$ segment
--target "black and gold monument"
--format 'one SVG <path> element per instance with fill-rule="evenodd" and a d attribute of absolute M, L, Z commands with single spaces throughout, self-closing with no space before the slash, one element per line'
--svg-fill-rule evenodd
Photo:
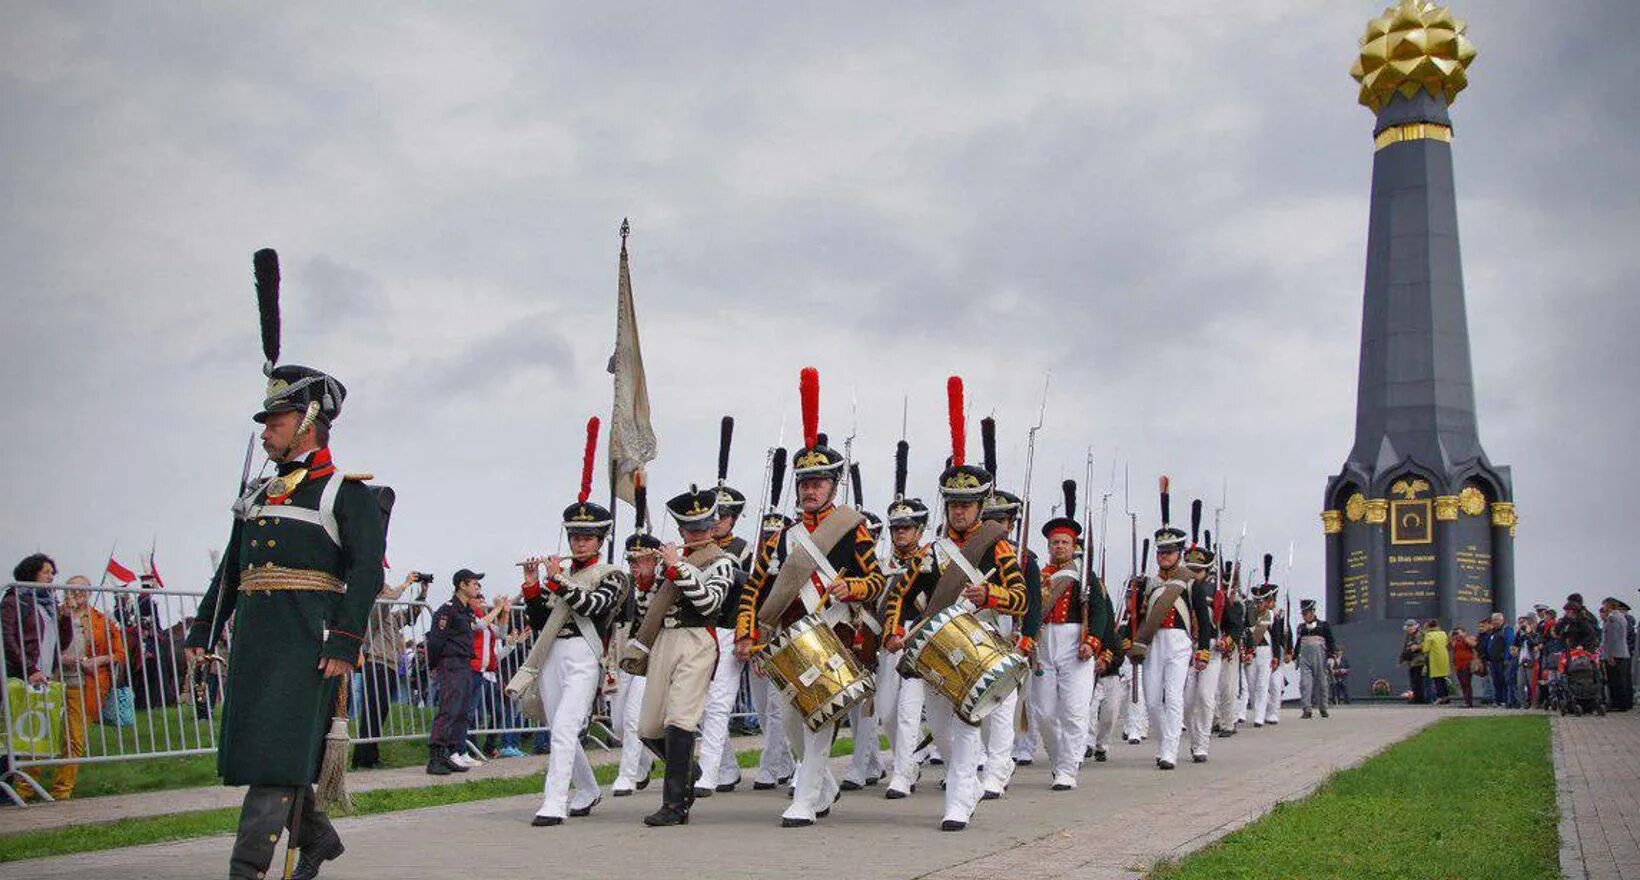
<path fill-rule="evenodd" d="M 1360 84 L 1359 101 L 1374 112 L 1372 181 L 1354 446 L 1341 470 L 1327 481 L 1323 512 L 1328 616 L 1352 660 L 1351 690 L 1364 694 L 1376 678 L 1388 679 L 1395 694 L 1405 689 L 1407 676 L 1397 665 L 1405 620 L 1439 618 L 1446 628 L 1456 621 L 1471 629 L 1477 619 L 1495 610 L 1514 613 L 1513 547 L 1515 519 L 1510 471 L 1489 461 L 1478 435 L 1455 200 L 1450 105 L 1464 88 L 1475 49 L 1465 35 L 1466 25 L 1447 9 L 1423 0 L 1403 0 L 1369 23 L 1352 74 Z"/>

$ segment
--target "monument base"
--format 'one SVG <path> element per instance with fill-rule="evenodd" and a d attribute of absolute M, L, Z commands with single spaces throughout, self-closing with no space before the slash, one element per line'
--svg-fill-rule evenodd
<path fill-rule="evenodd" d="M 1409 689 L 1410 683 L 1407 668 L 1399 663 L 1399 657 L 1405 641 L 1404 620 L 1360 621 L 1332 625 L 1336 643 L 1343 649 L 1350 668 L 1348 691 L 1352 697 L 1372 696 L 1372 683 L 1381 678 L 1389 684 L 1390 695 L 1398 696 Z"/>

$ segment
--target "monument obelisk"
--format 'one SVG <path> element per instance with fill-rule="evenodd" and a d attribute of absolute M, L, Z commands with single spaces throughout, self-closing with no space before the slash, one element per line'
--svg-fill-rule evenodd
<path fill-rule="evenodd" d="M 1359 102 L 1374 112 L 1373 165 L 1354 445 L 1341 470 L 1327 481 L 1323 511 L 1328 615 L 1352 660 L 1351 690 L 1365 694 L 1375 679 L 1387 679 L 1394 694 L 1406 689 L 1406 672 L 1397 666 L 1405 620 L 1439 618 L 1445 628 L 1458 621 L 1468 628 L 1493 610 L 1514 615 L 1513 539 L 1516 525 L 1510 469 L 1491 464 L 1479 440 L 1459 244 L 1452 155 L 1454 132 L 1448 108 L 1467 84 L 1467 69 L 1476 54 L 1463 22 L 1428 0 L 1403 0 L 1369 22 L 1352 75 L 1360 83 Z"/>

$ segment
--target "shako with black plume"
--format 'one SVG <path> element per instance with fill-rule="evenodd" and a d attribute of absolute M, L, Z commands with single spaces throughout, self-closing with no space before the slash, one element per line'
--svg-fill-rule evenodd
<path fill-rule="evenodd" d="M 1023 501 L 1017 494 L 994 487 L 992 492 L 985 502 L 982 517 L 989 520 L 1004 521 L 1018 518 L 1023 507 Z M 991 473 L 994 484 L 999 478 L 995 418 L 987 417 L 981 420 L 982 447 L 986 471 Z"/>
<path fill-rule="evenodd" d="M 1193 572 L 1210 571 L 1215 557 L 1212 547 L 1212 535 L 1210 531 L 1205 532 L 1205 540 L 1201 540 L 1204 534 L 1201 528 L 1203 509 L 1203 503 L 1199 498 L 1192 501 L 1190 546 L 1184 555 L 1184 565 Z"/>
<path fill-rule="evenodd" d="M 787 450 L 783 447 L 777 447 L 774 451 L 770 471 L 770 480 L 768 509 L 761 513 L 761 531 L 763 535 L 777 532 L 791 524 L 792 520 L 781 511 L 781 497 L 784 486 L 787 466 Z"/>
<path fill-rule="evenodd" d="M 884 523 L 881 517 L 872 512 L 866 510 L 864 500 L 860 466 L 858 462 L 852 462 L 850 466 L 850 480 L 855 508 L 863 513 L 868 530 L 874 539 L 880 539 Z"/>
<path fill-rule="evenodd" d="M 1189 536 L 1181 529 L 1171 524 L 1170 481 L 1166 475 L 1162 475 L 1159 480 L 1161 527 L 1154 532 L 1154 547 L 1157 554 L 1183 551 Z"/>
<path fill-rule="evenodd" d="M 887 511 L 888 524 L 892 528 L 906 526 L 913 526 L 919 529 L 925 528 L 929 517 L 929 511 L 925 503 L 919 499 L 907 496 L 909 444 L 904 439 L 897 442 L 895 458 L 895 496 Z"/>
<path fill-rule="evenodd" d="M 643 470 L 634 472 L 634 499 L 635 519 L 634 532 L 625 540 L 625 552 L 628 559 L 650 554 L 658 551 L 662 542 L 651 532 L 647 504 L 647 478 Z"/>
<path fill-rule="evenodd" d="M 1043 524 L 1041 534 L 1046 538 L 1052 538 L 1055 533 L 1069 534 L 1074 540 L 1082 535 L 1083 528 L 1076 518 L 1077 506 L 1077 482 L 1072 479 L 1067 479 L 1062 482 L 1062 489 L 1064 496 L 1064 505 L 1061 515 L 1054 517 Z"/>
<path fill-rule="evenodd" d="M 259 423 L 264 423 L 273 415 L 285 412 L 302 412 L 302 419 L 294 437 L 299 437 L 316 423 L 328 426 L 339 416 L 346 396 L 346 389 L 339 380 L 317 369 L 294 364 L 279 364 L 282 335 L 279 297 L 281 279 L 277 253 L 265 248 L 253 254 L 253 267 L 264 358 L 263 369 L 267 382 L 262 408 L 252 417 Z"/>
<path fill-rule="evenodd" d="M 747 498 L 743 493 L 727 484 L 728 467 L 734 429 L 734 420 L 732 416 L 724 415 L 721 421 L 717 479 L 717 511 L 719 516 L 729 516 L 738 518 L 744 510 Z"/>

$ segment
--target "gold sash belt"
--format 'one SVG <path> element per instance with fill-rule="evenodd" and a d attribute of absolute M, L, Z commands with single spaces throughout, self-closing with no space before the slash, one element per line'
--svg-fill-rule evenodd
<path fill-rule="evenodd" d="M 311 591 L 345 593 L 345 588 L 341 580 L 326 571 L 287 568 L 270 564 L 260 567 L 248 568 L 241 573 L 239 588 L 240 592 Z"/>

